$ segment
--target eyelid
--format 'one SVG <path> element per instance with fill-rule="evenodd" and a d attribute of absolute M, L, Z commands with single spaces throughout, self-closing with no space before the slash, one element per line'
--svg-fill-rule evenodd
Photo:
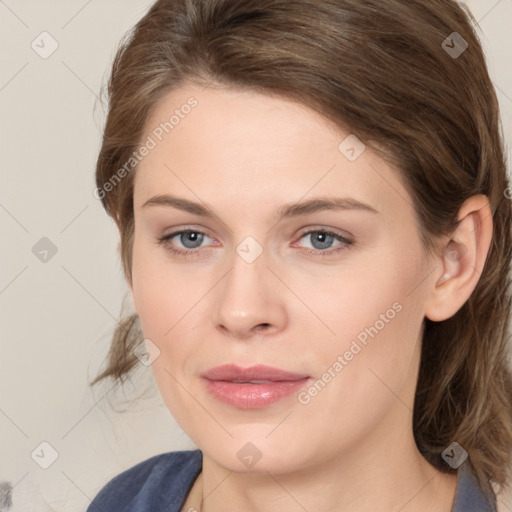
<path fill-rule="evenodd" d="M 208 231 L 202 228 L 187 227 L 184 227 L 173 230 L 169 233 L 161 236 L 157 236 L 157 240 L 162 243 L 168 242 L 173 238 L 184 233 L 196 233 L 202 235 L 211 239 L 212 241 L 217 242 L 214 237 L 209 234 Z M 196 252 L 202 249 L 206 249 L 206 247 L 201 247 L 196 249 L 182 249 L 184 250 L 188 250 L 192 252 Z"/>
<path fill-rule="evenodd" d="M 340 237 L 345 239 L 348 241 L 353 241 L 353 236 L 347 232 L 339 230 L 333 228 L 320 225 L 315 226 L 308 226 L 307 228 L 303 228 L 297 238 L 297 240 L 308 234 L 312 233 L 321 232 Z"/>
<path fill-rule="evenodd" d="M 303 229 L 291 246 L 296 246 L 297 242 L 306 236 L 315 233 L 322 233 L 331 236 L 340 242 L 341 247 L 336 246 L 333 248 L 329 248 L 324 250 L 304 247 L 303 250 L 308 251 L 309 256 L 334 256 L 356 245 L 355 241 L 353 236 L 347 233 L 341 234 L 335 229 L 322 226 L 310 226 Z M 207 237 L 216 243 L 218 243 L 215 238 L 209 235 L 207 230 L 190 226 L 183 226 L 167 234 L 157 237 L 157 243 L 160 245 L 165 245 L 173 238 L 184 233 L 196 233 Z M 175 248 L 169 244 L 168 251 L 183 257 L 194 257 L 199 255 L 208 250 L 208 246 L 189 249 Z"/>
<path fill-rule="evenodd" d="M 348 250 L 357 245 L 352 235 L 338 233 L 337 231 L 330 228 L 322 227 L 309 227 L 298 236 L 297 241 L 292 244 L 292 246 L 296 246 L 299 241 L 306 236 L 315 233 L 321 233 L 332 237 L 340 243 L 338 245 L 324 250 L 304 247 L 303 250 L 308 252 L 308 256 L 331 257 L 337 256 L 342 252 Z"/>
<path fill-rule="evenodd" d="M 183 225 L 185 226 L 180 226 L 176 228 L 172 228 L 167 234 L 164 230 L 164 234 L 158 237 L 163 238 L 169 239 L 179 234 L 186 232 L 192 232 L 201 234 L 207 236 L 212 239 L 216 238 L 212 236 L 208 230 L 204 228 L 191 225 Z"/>

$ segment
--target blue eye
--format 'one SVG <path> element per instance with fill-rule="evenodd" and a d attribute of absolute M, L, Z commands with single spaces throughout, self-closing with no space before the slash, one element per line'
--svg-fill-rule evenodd
<path fill-rule="evenodd" d="M 183 244 L 186 249 L 191 249 L 198 248 L 206 235 L 202 233 L 194 231 L 184 231 L 174 235 L 179 237 L 180 244 Z M 199 243 L 199 245 L 196 244 Z"/>
<path fill-rule="evenodd" d="M 157 239 L 158 243 L 165 246 L 166 250 L 179 256 L 194 257 L 202 253 L 208 247 L 201 247 L 202 242 L 207 238 L 211 238 L 205 233 L 197 230 L 188 229 L 175 232 Z M 322 229 L 317 230 L 312 230 L 302 234 L 300 240 L 309 236 L 313 247 L 311 248 L 305 248 L 309 256 L 327 256 L 337 254 L 353 245 L 353 241 L 335 233 Z M 176 238 L 184 249 L 176 248 L 176 242 L 171 241 Z M 338 244 L 333 250 L 331 247 L 336 240 Z"/>
<path fill-rule="evenodd" d="M 309 237 L 313 246 L 312 250 L 307 251 L 309 255 L 314 255 L 327 256 L 340 253 L 342 251 L 350 247 L 354 242 L 342 236 L 332 232 L 324 230 L 312 230 L 303 234 L 300 239 Z M 333 249 L 330 248 L 335 240 L 340 243 Z M 323 250 L 328 249 L 330 250 Z"/>
<path fill-rule="evenodd" d="M 187 256 L 191 254 L 201 252 L 194 249 L 200 249 L 201 244 L 207 235 L 201 231 L 193 230 L 182 230 L 163 237 L 158 239 L 158 243 L 166 245 L 166 249 L 175 254 Z M 185 250 L 175 248 L 171 242 L 174 238 L 177 238 L 184 248 Z"/>

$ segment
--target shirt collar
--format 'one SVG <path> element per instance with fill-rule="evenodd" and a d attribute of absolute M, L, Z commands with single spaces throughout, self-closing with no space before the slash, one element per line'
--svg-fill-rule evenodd
<path fill-rule="evenodd" d="M 496 512 L 495 498 L 489 485 L 483 489 L 479 486 L 478 481 L 470 466 L 469 459 L 467 459 L 458 469 L 456 494 L 453 507 L 451 512 Z"/>

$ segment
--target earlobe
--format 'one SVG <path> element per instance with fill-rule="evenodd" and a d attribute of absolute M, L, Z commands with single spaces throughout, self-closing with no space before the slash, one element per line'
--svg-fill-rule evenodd
<path fill-rule="evenodd" d="M 430 292 L 425 307 L 425 316 L 433 321 L 442 321 L 454 315 L 470 297 L 482 273 L 489 250 L 492 237 L 492 214 L 487 196 L 482 195 L 475 195 L 466 200 L 459 211 L 457 227 L 435 261 L 436 269 L 434 273 Z"/>

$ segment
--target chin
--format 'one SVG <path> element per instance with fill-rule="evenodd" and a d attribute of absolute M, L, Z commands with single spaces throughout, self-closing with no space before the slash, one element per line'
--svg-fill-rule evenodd
<path fill-rule="evenodd" d="M 304 449 L 304 442 L 297 441 L 290 445 L 290 439 L 284 439 L 277 436 L 273 439 L 267 438 L 269 430 L 265 427 L 265 433 L 259 437 L 245 435 L 227 439 L 223 442 L 213 443 L 209 441 L 203 444 L 197 444 L 203 452 L 203 456 L 207 456 L 227 470 L 238 473 L 249 474 L 277 474 L 288 473 L 309 465 L 316 463 L 311 459 L 309 459 L 307 453 Z"/>

